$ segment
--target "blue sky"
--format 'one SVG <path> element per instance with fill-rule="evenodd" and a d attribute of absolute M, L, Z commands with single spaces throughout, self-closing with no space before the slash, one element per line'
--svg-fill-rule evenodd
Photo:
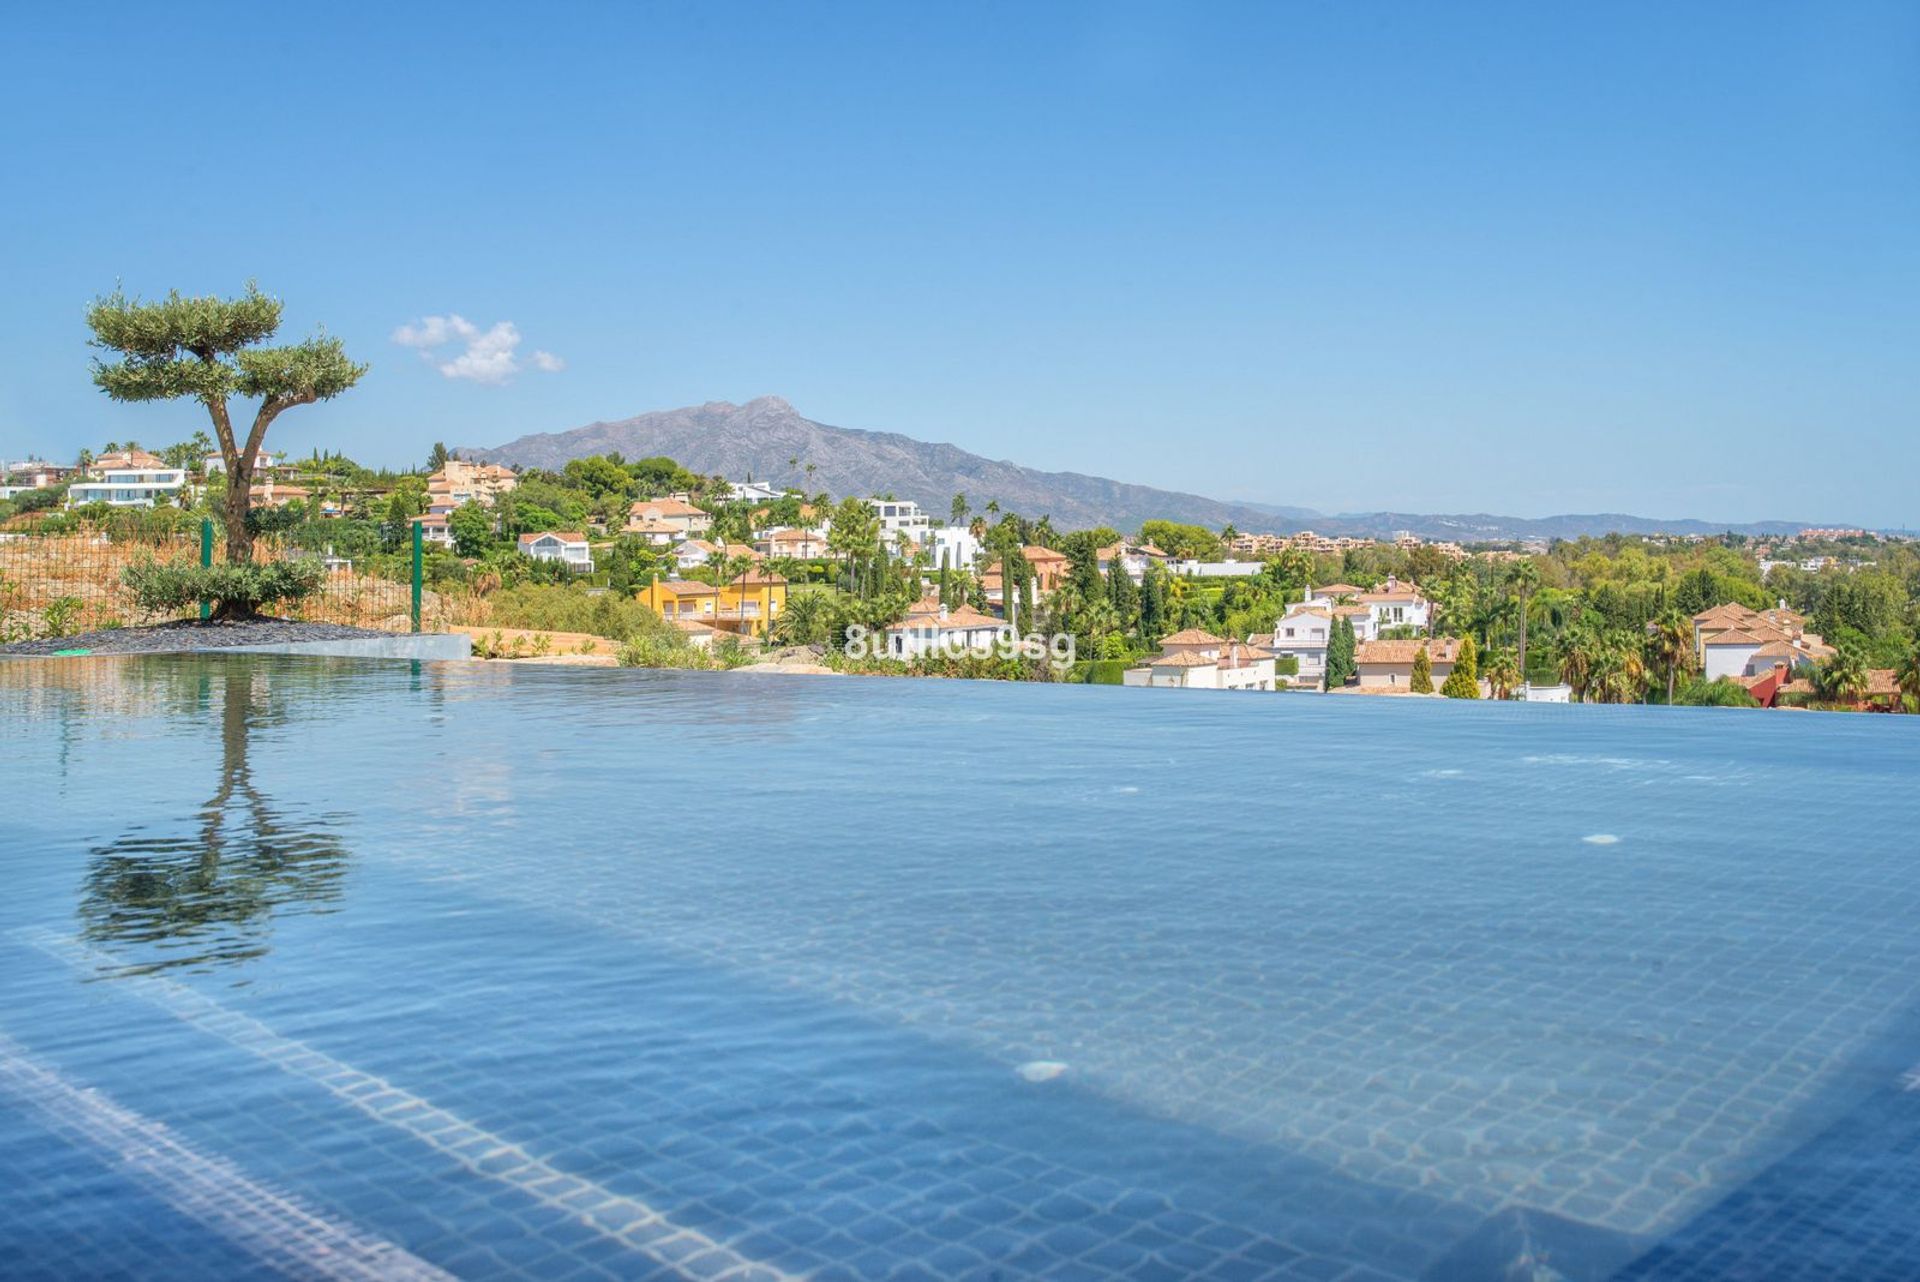
<path fill-rule="evenodd" d="M 0 455 L 63 454 L 106 439 L 179 440 L 199 422 L 190 407 L 113 406 L 88 385 L 82 309 L 99 292 L 233 292 L 251 277 L 286 300 L 290 335 L 323 325 L 374 367 L 362 386 L 334 404 L 289 412 L 273 430 L 280 446 L 341 448 L 369 463 L 413 463 L 435 439 L 476 445 L 669 406 L 778 393 L 817 420 L 951 441 L 986 455 L 1214 494 L 1336 510 L 1586 512 L 1920 524 L 1920 5 L 923 4 L 825 4 L 38 6 L 14 13 L 0 56 L 7 292 L 0 313 Z"/>

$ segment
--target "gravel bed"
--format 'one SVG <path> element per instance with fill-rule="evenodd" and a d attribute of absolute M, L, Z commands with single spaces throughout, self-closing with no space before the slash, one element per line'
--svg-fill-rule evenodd
<path fill-rule="evenodd" d="M 399 635 L 391 632 L 325 623 L 264 618 L 237 622 L 187 620 L 149 626 L 112 629 L 59 638 L 43 638 L 0 647 L 0 655 L 47 655 L 66 650 L 85 650 L 95 654 L 149 654 L 182 652 L 247 645 L 371 638 Z"/>

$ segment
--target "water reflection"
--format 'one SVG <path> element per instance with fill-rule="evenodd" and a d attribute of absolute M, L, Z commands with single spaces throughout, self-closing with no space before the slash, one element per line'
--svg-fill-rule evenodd
<path fill-rule="evenodd" d="M 92 851 L 79 912 L 85 939 L 113 947 L 130 959 L 119 973 L 130 974 L 242 962 L 265 954 L 274 918 L 285 910 L 325 911 L 340 898 L 349 854 L 336 818 L 275 802 L 256 783 L 250 753 L 252 734 L 275 721 L 272 669 L 237 664 L 200 667 L 189 679 L 199 716 L 211 716 L 217 699 L 221 757 L 216 787 L 183 832 L 156 832 L 145 824 Z"/>

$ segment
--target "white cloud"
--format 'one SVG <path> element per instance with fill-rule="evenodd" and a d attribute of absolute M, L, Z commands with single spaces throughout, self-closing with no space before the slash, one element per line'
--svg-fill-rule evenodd
<path fill-rule="evenodd" d="M 396 344 L 415 349 L 446 378 L 467 380 L 494 386 L 506 383 L 524 367 L 517 355 L 522 335 L 511 321 L 501 321 L 484 330 L 457 314 L 430 316 L 396 328 L 390 337 Z M 542 372 L 557 372 L 565 368 L 565 361 L 553 353 L 536 349 L 526 363 Z M 462 349 L 449 357 L 442 349 L 454 344 L 462 345 Z"/>

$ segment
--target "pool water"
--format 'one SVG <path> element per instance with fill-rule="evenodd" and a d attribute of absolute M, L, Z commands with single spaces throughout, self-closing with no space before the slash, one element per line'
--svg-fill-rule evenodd
<path fill-rule="evenodd" d="M 222 656 L 0 662 L 6 820 L 0 844 L 0 1275 L 9 1278 L 1156 1278 L 1417 1279 L 1920 1278 L 1920 718 L 1215 695 L 1102 688 Z"/>

